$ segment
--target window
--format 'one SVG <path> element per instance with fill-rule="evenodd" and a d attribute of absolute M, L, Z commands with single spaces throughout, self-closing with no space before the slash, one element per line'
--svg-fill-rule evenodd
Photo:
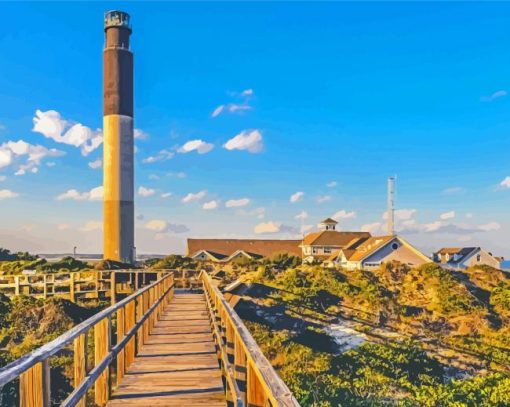
<path fill-rule="evenodd" d="M 481 254 L 478 254 L 477 257 L 477 262 L 480 262 L 481 260 Z"/>
<path fill-rule="evenodd" d="M 331 254 L 331 248 L 329 247 L 325 247 L 324 249 L 324 253 L 327 254 Z"/>
<path fill-rule="evenodd" d="M 312 253 L 315 254 L 317 253 L 317 249 L 316 248 L 312 248 Z"/>
<path fill-rule="evenodd" d="M 399 248 L 399 244 L 397 242 L 393 242 L 395 243 L 392 243 L 391 247 L 393 250 L 397 250 Z"/>

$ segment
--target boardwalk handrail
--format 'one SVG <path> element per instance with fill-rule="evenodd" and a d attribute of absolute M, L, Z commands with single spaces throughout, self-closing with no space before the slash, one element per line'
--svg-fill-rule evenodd
<path fill-rule="evenodd" d="M 227 301 L 219 290 L 213 283 L 211 277 L 203 270 L 200 275 L 209 308 L 215 316 L 215 324 L 221 332 L 221 338 L 216 342 L 217 346 L 226 350 L 228 362 L 235 367 L 229 370 L 229 365 L 221 367 L 227 383 L 233 379 L 240 390 L 239 401 L 230 385 L 231 392 L 226 391 L 227 401 L 244 406 L 275 406 L 295 407 L 300 405 L 287 386 L 275 371 L 260 349 L 241 319 Z M 232 374 L 232 370 L 234 377 L 228 377 Z"/>
<path fill-rule="evenodd" d="M 111 392 L 110 373 L 110 364 L 117 357 L 116 375 L 118 384 L 124 375 L 125 371 L 145 342 L 164 306 L 169 300 L 173 292 L 173 274 L 169 273 L 117 303 L 99 312 L 71 329 L 52 341 L 0 369 L 0 388 L 20 376 L 20 406 L 47 406 L 51 405 L 49 358 L 61 351 L 72 342 L 74 346 L 74 390 L 62 404 L 66 406 L 86 406 L 86 391 L 95 384 L 95 403 L 102 406 L 107 402 Z M 92 328 L 94 332 L 94 368 L 87 373 L 87 336 Z M 116 315 L 117 335 L 116 344 L 112 346 L 112 319 Z"/>

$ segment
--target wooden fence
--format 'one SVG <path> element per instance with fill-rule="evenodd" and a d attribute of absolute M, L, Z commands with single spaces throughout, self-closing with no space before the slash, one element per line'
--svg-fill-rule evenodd
<path fill-rule="evenodd" d="M 94 388 L 94 401 L 96 405 L 105 405 L 113 388 L 112 371 L 115 371 L 115 378 L 117 385 L 121 381 L 127 369 L 143 345 L 162 311 L 173 295 L 174 286 L 173 275 L 166 272 L 156 281 L 81 323 L 54 340 L 13 362 L 0 370 L 0 389 L 8 383 L 19 378 L 20 407 L 38 407 L 51 405 L 50 379 L 51 375 L 50 358 L 72 346 L 74 379 L 74 389 L 61 405 L 86 407 L 89 389 Z M 88 372 L 88 352 L 93 348 L 93 367 Z M 115 332 L 112 326 L 112 320 L 116 327 Z M 87 342 L 93 338 L 92 344 Z"/>
<path fill-rule="evenodd" d="M 111 300 L 113 305 L 118 299 L 135 292 L 140 288 L 148 285 L 160 278 L 164 274 L 173 273 L 176 287 L 181 288 L 187 288 L 201 284 L 198 280 L 199 271 L 193 270 L 181 270 L 159 269 L 157 270 L 131 270 L 97 271 L 64 272 L 54 273 L 40 273 L 28 275 L 6 275 L 0 276 L 0 292 L 10 297 L 24 295 L 39 298 L 59 297 L 75 302 L 86 301 L 91 299 L 102 300 Z"/>
<path fill-rule="evenodd" d="M 222 371 L 228 404 L 239 406 L 278 406 L 295 407 L 299 404 L 286 385 L 277 374 L 258 346 L 241 319 L 229 304 L 219 290 L 213 283 L 211 277 L 203 271 L 200 275 L 203 286 L 210 314 L 211 326 L 215 340 L 218 358 Z"/>

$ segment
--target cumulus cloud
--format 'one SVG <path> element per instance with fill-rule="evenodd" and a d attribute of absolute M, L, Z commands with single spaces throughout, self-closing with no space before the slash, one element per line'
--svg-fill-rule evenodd
<path fill-rule="evenodd" d="M 226 142 L 223 147 L 228 150 L 245 150 L 251 153 L 258 153 L 262 151 L 263 147 L 263 142 L 262 135 L 260 131 L 255 129 L 256 130 L 245 130 Z"/>
<path fill-rule="evenodd" d="M 354 211 L 347 212 L 347 211 L 342 209 L 334 214 L 332 217 L 337 220 L 344 219 L 351 219 L 356 218 L 356 212 Z"/>
<path fill-rule="evenodd" d="M 151 164 L 156 162 L 168 160 L 173 158 L 174 157 L 174 153 L 165 149 L 164 149 L 160 151 L 155 155 L 146 157 L 141 162 L 146 163 Z"/>
<path fill-rule="evenodd" d="M 97 187 L 93 188 L 89 191 L 81 192 L 75 189 L 71 189 L 59 195 L 54 199 L 58 200 L 67 200 L 86 201 L 84 200 L 93 201 L 98 201 L 102 200 L 104 195 L 104 190 L 102 185 Z"/>
<path fill-rule="evenodd" d="M 150 137 L 149 136 L 147 133 L 140 129 L 134 129 L 134 139 L 142 140 L 146 140 Z"/>
<path fill-rule="evenodd" d="M 233 92 L 229 95 L 243 100 L 239 103 L 234 103 L 222 104 L 216 107 L 210 116 L 213 118 L 217 117 L 223 113 L 231 113 L 233 114 L 238 113 L 242 113 L 248 110 L 251 110 L 252 108 L 249 103 L 250 98 L 252 97 L 254 93 L 253 89 L 246 89 L 241 92 Z"/>
<path fill-rule="evenodd" d="M 366 232 L 368 232 L 372 234 L 375 234 L 381 230 L 382 225 L 383 224 L 379 222 L 375 222 L 373 223 L 365 224 L 361 226 L 361 231 Z"/>
<path fill-rule="evenodd" d="M 147 188 L 143 186 L 140 186 L 138 189 L 138 195 L 142 196 L 143 197 L 148 197 L 154 195 L 156 191 L 154 190 L 156 189 Z"/>
<path fill-rule="evenodd" d="M 316 198 L 317 203 L 321 204 L 322 203 L 327 202 L 331 200 L 331 196 L 327 195 L 323 195 L 325 196 L 320 196 Z"/>
<path fill-rule="evenodd" d="M 214 147 L 214 145 L 210 143 L 207 143 L 199 139 L 195 139 L 197 140 L 191 140 L 187 142 L 181 147 L 177 150 L 180 153 L 188 153 L 193 151 L 197 151 L 198 154 L 205 154 L 211 151 Z"/>
<path fill-rule="evenodd" d="M 84 226 L 78 229 L 81 231 L 84 232 L 91 232 L 96 230 L 100 230 L 103 228 L 103 224 L 101 221 L 97 221 L 93 220 L 94 221 L 90 221 L 86 222 Z"/>
<path fill-rule="evenodd" d="M 82 155 L 86 156 L 91 152 L 98 148 L 102 143 L 103 139 L 102 132 L 100 129 L 93 130 L 86 126 L 63 119 L 59 112 L 53 110 L 45 111 L 37 110 L 33 119 L 34 126 L 32 131 L 42 134 L 47 138 L 51 139 L 58 143 L 69 145 L 80 148 Z"/>
<path fill-rule="evenodd" d="M 207 192 L 208 191 L 203 190 L 197 193 L 188 193 L 182 200 L 183 203 L 187 203 L 195 201 L 198 201 L 202 199 L 206 196 Z"/>
<path fill-rule="evenodd" d="M 294 203 L 299 201 L 303 198 L 304 194 L 304 192 L 298 191 L 290 196 L 289 201 L 289 202 Z"/>
<path fill-rule="evenodd" d="M 452 187 L 444 189 L 442 192 L 445 195 L 450 195 L 457 194 L 463 192 L 464 192 L 464 188 L 460 187 L 456 186 L 458 187 Z"/>
<path fill-rule="evenodd" d="M 103 164 L 102 159 L 100 159 L 100 158 L 88 163 L 88 166 L 93 169 L 97 169 L 102 167 Z"/>
<path fill-rule="evenodd" d="M 184 178 L 186 177 L 186 173 L 182 172 L 169 172 L 165 174 L 170 177 L 182 178 Z"/>
<path fill-rule="evenodd" d="M 263 222 L 256 225 L 254 229 L 254 233 L 259 234 L 267 234 L 282 233 L 297 234 L 299 233 L 299 229 L 289 226 L 285 225 L 280 222 L 269 221 L 267 222 Z"/>
<path fill-rule="evenodd" d="M 495 100 L 496 99 L 503 97 L 507 95 L 507 91 L 503 90 L 499 90 L 487 96 L 482 96 L 480 100 L 483 102 L 491 102 Z"/>
<path fill-rule="evenodd" d="M 228 208 L 236 207 L 240 207 L 248 205 L 250 203 L 250 199 L 246 198 L 242 198 L 240 199 L 233 199 L 226 201 L 225 206 Z"/>
<path fill-rule="evenodd" d="M 294 217 L 295 219 L 300 220 L 304 220 L 308 218 L 308 214 L 307 212 L 303 210 L 303 211 L 299 213 L 299 214 Z"/>
<path fill-rule="evenodd" d="M 188 226 L 181 224 L 173 224 L 166 221 L 158 219 L 154 219 L 146 223 L 145 227 L 146 229 L 160 233 L 184 233 L 189 231 Z"/>
<path fill-rule="evenodd" d="M 27 172 L 37 173 L 43 159 L 49 157 L 58 157 L 65 153 L 56 149 L 49 149 L 41 145 L 34 145 L 21 140 L 17 141 L 8 141 L 0 145 L 0 169 L 3 168 L 11 167 L 16 170 L 15 175 L 23 175 Z"/>
<path fill-rule="evenodd" d="M 337 186 L 337 182 L 336 181 L 332 181 L 326 184 L 326 186 L 330 188 L 336 187 Z"/>
<path fill-rule="evenodd" d="M 455 211 L 451 211 L 443 213 L 440 215 L 440 219 L 443 220 L 453 219 L 455 216 Z"/>
<path fill-rule="evenodd" d="M 11 199 L 15 198 L 19 196 L 19 194 L 8 189 L 4 189 L 0 190 L 0 200 Z"/>
<path fill-rule="evenodd" d="M 506 176 L 500 183 L 500 187 L 505 188 L 510 188 L 510 176 Z"/>
<path fill-rule="evenodd" d="M 216 209 L 218 206 L 218 202 L 215 200 L 211 200 L 211 201 L 204 203 L 202 207 L 203 209 L 208 210 Z"/>

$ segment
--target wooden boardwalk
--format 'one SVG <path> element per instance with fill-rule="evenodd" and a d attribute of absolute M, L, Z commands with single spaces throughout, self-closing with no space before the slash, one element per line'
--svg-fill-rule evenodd
<path fill-rule="evenodd" d="M 225 395 L 214 342 L 209 320 L 208 311 L 204 294 L 176 293 L 164 310 L 151 333 L 148 340 L 127 370 L 124 377 L 107 405 L 112 406 L 123 406 L 127 405 L 146 406 L 226 406 Z"/>

